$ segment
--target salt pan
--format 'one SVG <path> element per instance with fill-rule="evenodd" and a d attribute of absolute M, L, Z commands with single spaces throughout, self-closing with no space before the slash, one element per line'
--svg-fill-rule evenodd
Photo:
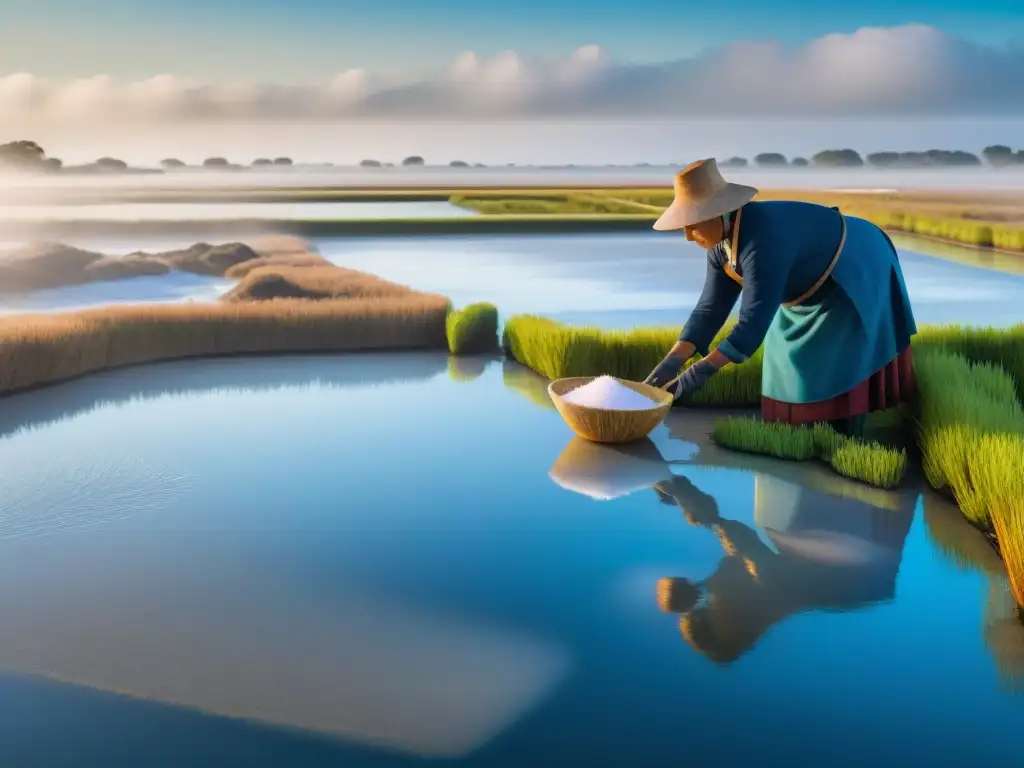
<path fill-rule="evenodd" d="M 654 400 L 622 384 L 612 376 L 605 375 L 596 378 L 590 382 L 563 395 L 563 399 L 577 405 L 593 408 L 633 411 L 653 409 L 659 405 Z"/>

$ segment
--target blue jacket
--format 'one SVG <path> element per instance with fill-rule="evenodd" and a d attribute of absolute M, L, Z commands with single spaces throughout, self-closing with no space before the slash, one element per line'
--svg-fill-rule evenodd
<path fill-rule="evenodd" d="M 737 271 L 744 281 L 743 288 L 723 271 L 723 265 L 729 258 L 723 241 L 708 251 L 706 281 L 701 295 L 680 335 L 680 340 L 693 343 L 701 355 L 707 355 L 711 343 L 730 315 L 738 297 L 742 294 L 738 323 L 717 349 L 733 363 L 742 362 L 754 354 L 761 345 L 780 305 L 798 297 L 813 286 L 829 267 L 839 243 L 842 227 L 840 215 L 832 208 L 810 203 L 793 201 L 762 201 L 745 204 L 742 213 L 738 246 Z"/>

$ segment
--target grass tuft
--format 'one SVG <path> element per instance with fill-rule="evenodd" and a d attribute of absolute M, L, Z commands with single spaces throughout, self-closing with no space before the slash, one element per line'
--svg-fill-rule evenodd
<path fill-rule="evenodd" d="M 975 451 L 967 457 L 968 471 L 979 506 L 987 511 L 1007 569 L 1011 590 L 1018 605 L 1024 607 L 1024 472 L 1024 439 L 1020 435 L 991 434 L 981 437 L 975 445 Z"/>
<path fill-rule="evenodd" d="M 982 529 L 991 530 L 990 508 L 993 498 L 1006 496 L 1013 479 L 1008 476 L 1003 480 L 991 473 L 979 474 L 978 468 L 987 462 L 1003 467 L 1003 456 L 997 451 L 1001 447 L 1018 445 L 1016 456 L 1024 447 L 1024 411 L 1016 394 L 1017 384 L 1005 370 L 991 363 L 971 362 L 963 356 L 942 348 L 923 350 L 914 358 L 920 396 L 917 415 L 918 439 L 922 454 L 922 466 L 929 484 L 938 489 L 948 489 L 967 518 Z M 1005 438 L 1008 443 L 991 440 L 993 436 Z"/>
<path fill-rule="evenodd" d="M 449 314 L 446 323 L 446 333 L 449 349 L 452 354 L 477 354 L 495 351 L 498 346 L 498 310 L 493 304 L 481 302 L 469 305 L 462 309 L 453 311 Z"/>
<path fill-rule="evenodd" d="M 727 417 L 716 421 L 712 434 L 714 441 L 722 446 L 737 450 L 790 460 L 803 461 L 817 457 L 819 453 L 813 428 L 799 428 L 780 423 L 764 422 L 754 417 Z"/>
<path fill-rule="evenodd" d="M 908 457 L 905 450 L 891 448 L 873 441 L 863 441 L 839 434 L 831 426 L 824 424 L 797 426 L 763 421 L 754 417 L 726 417 L 716 422 L 712 435 L 715 442 L 726 448 L 767 455 L 783 459 L 802 461 L 818 458 L 828 464 L 839 474 L 880 488 L 891 489 L 898 486 L 906 471 Z"/>

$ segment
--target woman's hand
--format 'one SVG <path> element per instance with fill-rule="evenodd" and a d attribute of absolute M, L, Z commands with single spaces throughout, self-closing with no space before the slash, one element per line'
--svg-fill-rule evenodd
<path fill-rule="evenodd" d="M 673 393 L 675 402 L 688 400 L 691 396 L 703 387 L 718 370 L 710 358 L 703 358 L 686 369 L 676 384 L 668 389 Z"/>
<path fill-rule="evenodd" d="M 695 346 L 689 341 L 678 341 L 667 354 L 665 358 L 651 373 L 643 382 L 649 385 L 661 388 L 678 376 L 686 362 L 695 352 Z"/>
<path fill-rule="evenodd" d="M 684 359 L 677 357 L 670 356 L 665 358 L 652 372 L 643 383 L 659 388 L 663 387 L 678 376 L 685 364 Z"/>

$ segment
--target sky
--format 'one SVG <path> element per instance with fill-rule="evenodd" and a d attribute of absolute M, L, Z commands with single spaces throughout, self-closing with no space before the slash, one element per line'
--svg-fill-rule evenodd
<path fill-rule="evenodd" d="M 981 43 L 1000 44 L 1012 39 L 1024 40 L 1024 8 L 1018 0 L 869 0 L 811 3 L 806 0 L 556 0 L 517 0 L 513 3 L 491 3 L 475 0 L 127 0 L 1 0 L 0 5 L 0 72 L 28 71 L 45 77 L 66 78 L 105 74 L 118 78 L 141 79 L 164 73 L 215 80 L 245 77 L 284 83 L 318 82 L 355 67 L 399 73 L 409 69 L 443 67 L 465 49 L 487 56 L 511 49 L 526 55 L 563 55 L 583 45 L 598 44 L 624 60 L 654 62 L 692 56 L 737 39 L 774 39 L 793 45 L 833 32 L 852 32 L 863 26 L 895 26 L 911 23 L 927 24 Z"/>
<path fill-rule="evenodd" d="M 809 152 L 835 128 L 864 143 L 960 141 L 972 149 L 1005 128 L 1008 143 L 1024 117 L 1024 8 L 1019 1 L 866 0 L 812 4 L 804 0 L 631 0 L 519 0 L 511 4 L 455 0 L 0 0 L 0 138 L 32 136 L 70 157 L 156 150 L 220 154 L 243 145 L 246 152 L 316 150 L 326 162 L 356 161 L 367 153 L 452 152 L 467 142 L 482 162 L 599 162 L 657 162 L 667 157 L 625 159 L 632 149 L 620 145 L 622 121 L 659 136 L 645 141 L 656 155 L 674 155 L 673 135 L 743 154 L 760 141 L 792 144 L 791 152 Z M 544 142 L 543 136 L 570 136 L 583 124 L 590 138 Z M 552 129 L 550 121 L 576 121 L 576 129 Z"/>

